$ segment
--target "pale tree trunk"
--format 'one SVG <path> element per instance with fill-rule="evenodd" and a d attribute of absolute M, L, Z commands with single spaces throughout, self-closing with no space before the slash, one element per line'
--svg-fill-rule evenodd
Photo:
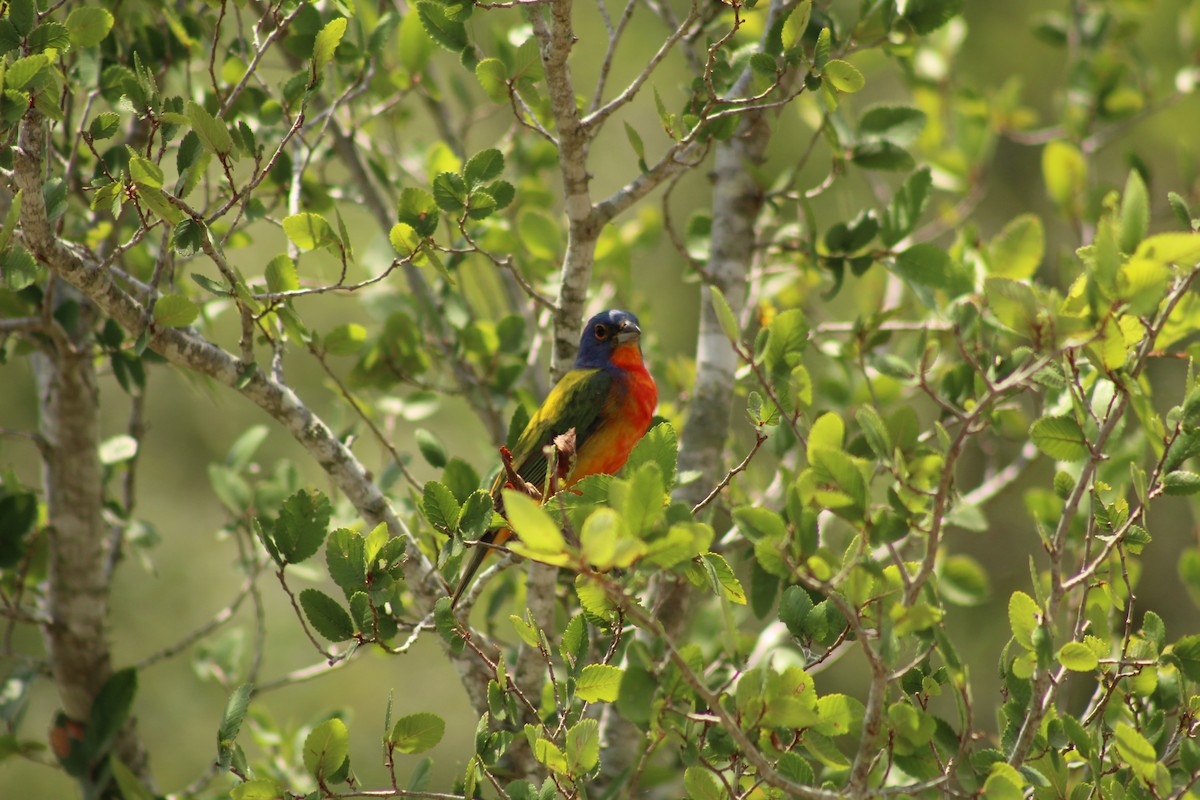
<path fill-rule="evenodd" d="M 111 657 L 106 630 L 110 588 L 106 574 L 108 528 L 102 518 L 102 468 L 99 458 L 98 390 L 86 312 L 74 332 L 64 331 L 33 361 L 38 391 L 39 431 L 42 443 L 44 497 L 47 504 L 49 556 L 44 637 L 49 663 L 65 715 L 86 726 L 94 699 L 111 674 Z M 115 754 L 138 775 L 145 771 L 146 756 L 131 719 L 115 742 Z M 120 797 L 113 785 L 101 796 Z M 61 293 L 70 291 L 63 283 L 54 287 Z"/>
<path fill-rule="evenodd" d="M 700 478 L 675 490 L 674 499 L 695 506 L 725 475 L 724 445 L 729 433 L 738 358 L 718 320 L 712 302 L 711 286 L 721 291 L 739 319 L 748 293 L 748 278 L 755 251 L 755 228 L 765 200 L 751 168 L 762 164 L 772 132 L 766 110 L 754 110 L 744 115 L 734 136 L 718 144 L 714 155 L 711 242 L 705 284 L 701 291 L 696 360 L 696 378 L 680 440 L 679 471 L 698 471 Z M 656 585 L 654 603 L 669 635 L 679 635 L 686 627 L 689 615 L 679 580 Z M 790 7 L 787 2 L 772 2 L 765 27 L 769 31 L 777 18 Z M 729 96 L 744 96 L 749 90 L 751 75 L 746 69 L 735 84 Z"/>
<path fill-rule="evenodd" d="M 90 324 L 95 312 L 91 303 L 68 286 L 51 278 L 47 303 L 72 299 L 80 304 L 80 313 L 73 330 L 66 330 L 56 321 L 48 319 L 49 343 L 35 358 L 34 367 L 38 390 L 39 430 L 42 444 L 44 498 L 47 506 L 49 552 L 46 621 L 42 629 L 50 666 L 65 715 L 82 724 L 88 721 L 96 695 L 112 673 L 110 649 L 106 629 L 109 600 L 106 537 L 108 529 L 101 515 L 103 504 L 103 475 L 99 455 L 99 418 L 98 393 Z M 30 223 L 49 230 L 45 204 L 33 192 L 41 189 L 41 175 L 30 170 L 45 164 L 46 131 L 39 121 L 31 119 L 20 126 L 18 169 L 23 172 L 33 201 L 23 203 L 23 229 Z M 144 774 L 147 759 L 131 718 L 113 745 L 117 756 L 138 775 Z M 101 796 L 121 797 L 112 784 Z"/>
<path fill-rule="evenodd" d="M 701 292 L 696 361 L 696 379 L 680 441 L 679 470 L 697 470 L 702 478 L 677 489 L 675 498 L 695 506 L 726 473 L 723 454 L 728 433 L 738 358 L 721 327 L 712 304 L 711 286 L 720 290 L 739 319 L 747 297 L 747 280 L 754 254 L 756 224 L 763 205 L 763 193 L 749 168 L 762 163 L 772 130 L 763 110 L 746 114 L 736 136 L 718 144 L 715 154 L 710 257 L 706 269 L 707 281 Z"/>

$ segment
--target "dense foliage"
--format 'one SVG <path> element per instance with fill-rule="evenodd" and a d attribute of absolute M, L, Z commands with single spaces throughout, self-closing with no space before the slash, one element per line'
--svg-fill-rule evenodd
<path fill-rule="evenodd" d="M 1167 498 L 1200 493 L 1200 382 L 1191 359 L 1200 325 L 1195 181 L 1175 151 L 1151 150 L 1138 138 L 1191 94 L 1198 74 L 1184 56 L 1198 17 L 1150 0 L 1077 1 L 1022 22 L 1020 41 L 1052 50 L 1063 72 L 1035 105 L 1016 80 L 977 81 L 962 66 L 970 13 L 962 0 L 683 2 L 631 0 L 620 9 L 563 0 L 278 1 L 67 3 L 10 0 L 0 5 L 0 176 L 6 213 L 0 240 L 0 364 L 36 378 L 37 430 L 1 427 L 7 467 L 0 490 L 0 614 L 4 619 L 0 755 L 61 769 L 86 797 L 475 797 L 793 797 L 1184 798 L 1200 778 L 1200 631 L 1167 630 L 1168 613 L 1137 602 L 1146 554 L 1182 532 Z M 113 663 L 108 599 L 184 520 L 152 518 L 138 488 L 147 442 L 172 424 L 147 417 L 150 377 L 166 370 L 197 376 L 207 392 L 237 393 L 267 414 L 206 471 L 226 521 L 211 545 L 230 552 L 242 586 L 212 621 L 135 665 Z M 518 533 L 455 609 L 449 599 L 470 544 L 496 522 L 488 475 L 550 384 L 570 366 L 585 312 L 615 305 L 636 310 L 662 399 L 657 420 L 619 475 L 505 492 L 504 519 Z M 228 693 L 211 767 L 184 788 L 158 786 L 153 767 L 162 743 L 139 735 L 138 674 L 184 654 Z M 352 749 L 341 666 L 372 652 L 402 665 L 425 640 L 436 639 L 478 716 L 464 722 L 430 709 L 387 716 L 381 753 Z M 283 598 L 319 665 L 266 680 L 264 595 Z M 321 674 L 329 710 L 296 730 L 255 709 L 261 698 Z M 968 544 L 998 537 L 1028 575 L 1004 590 Z M 442 741 L 448 724 L 475 728 L 474 747 L 454 755 L 454 777 L 421 755 Z M 325 480 L 312 483 L 293 459 L 266 464 L 259 449 L 270 436 L 291 436 Z M 990 188 L 1012 178 L 1027 209 L 999 222 L 981 212 Z M 1200 598 L 1200 549 L 1178 547 L 1179 575 L 1153 575 Z M 983 628 L 1000 663 L 981 663 L 968 614 L 983 609 L 1008 622 Z M 469 422 L 472 451 L 459 431 L 416 425 L 440 407 Z M 61 709 L 51 720 L 27 713 L 36 687 L 52 684 Z M 212 643 L 233 620 L 250 630 L 252 655 Z M 129 413 L 125 431 L 101 437 L 101 409 Z M 1040 171 L 1014 177 L 1017 151 L 1038 153 Z M 665 344 L 669 332 L 690 331 L 699 296 L 696 344 Z M 379 785 L 355 776 L 381 760 L 387 776 Z"/>

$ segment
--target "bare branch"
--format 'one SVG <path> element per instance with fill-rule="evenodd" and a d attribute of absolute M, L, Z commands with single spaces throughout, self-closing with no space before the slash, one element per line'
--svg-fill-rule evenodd
<path fill-rule="evenodd" d="M 692 513 L 697 514 L 717 497 L 722 490 L 727 487 L 735 475 L 744 471 L 768 437 L 761 430 L 756 432 L 756 441 L 749 453 L 739 464 L 729 470 L 725 476 L 706 497 L 693 507 Z"/>
<path fill-rule="evenodd" d="M 634 0 L 630 0 L 616 32 L 610 36 L 610 43 L 601 72 L 592 106 L 594 110 L 583 119 L 582 123 L 586 127 L 593 130 L 598 127 L 614 112 L 632 100 L 656 68 L 672 49 L 686 34 L 699 17 L 699 5 L 693 1 L 687 17 L 663 43 L 650 59 L 644 68 L 622 92 L 603 106 L 599 106 L 602 96 L 603 87 L 615 50 L 616 43 L 634 8 Z"/>

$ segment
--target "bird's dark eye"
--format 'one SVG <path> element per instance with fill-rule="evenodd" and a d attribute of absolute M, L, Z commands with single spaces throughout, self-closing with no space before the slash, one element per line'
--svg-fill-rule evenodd
<path fill-rule="evenodd" d="M 597 340 L 605 340 L 609 334 L 609 330 L 607 326 L 603 324 L 597 324 L 594 329 L 594 335 Z"/>

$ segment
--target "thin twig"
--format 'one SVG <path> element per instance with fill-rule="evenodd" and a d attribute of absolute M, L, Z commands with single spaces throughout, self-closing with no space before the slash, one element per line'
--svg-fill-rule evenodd
<path fill-rule="evenodd" d="M 762 445 L 769 437 L 759 429 L 756 433 L 756 440 L 752 448 L 741 462 L 729 470 L 724 477 L 707 496 L 692 508 L 693 515 L 697 514 L 716 498 L 724 488 L 728 486 L 734 476 L 745 470 Z"/>

